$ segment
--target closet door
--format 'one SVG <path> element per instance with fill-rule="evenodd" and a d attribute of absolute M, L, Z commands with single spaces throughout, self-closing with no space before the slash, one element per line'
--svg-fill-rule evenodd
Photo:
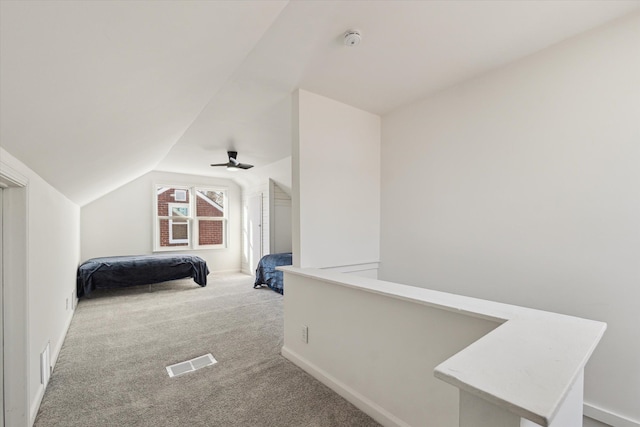
<path fill-rule="evenodd" d="M 248 227 L 249 261 L 249 265 L 251 272 L 255 272 L 258 263 L 262 255 L 262 194 L 257 194 L 250 197 L 248 201 Z"/>

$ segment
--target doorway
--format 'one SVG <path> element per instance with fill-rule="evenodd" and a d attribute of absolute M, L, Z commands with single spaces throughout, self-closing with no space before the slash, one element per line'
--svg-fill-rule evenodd
<path fill-rule="evenodd" d="M 29 419 L 28 372 L 27 368 L 28 352 L 27 326 L 28 312 L 27 289 L 27 178 L 0 161 L 0 181 L 1 197 L 0 201 L 1 221 L 0 245 L 1 325 L 1 380 L 2 413 L 0 426 L 17 426 L 28 425 Z"/>
<path fill-rule="evenodd" d="M 249 268 L 251 272 L 255 272 L 258 263 L 262 256 L 262 201 L 263 197 L 261 193 L 250 197 L 248 201 L 248 233 L 249 255 Z"/>

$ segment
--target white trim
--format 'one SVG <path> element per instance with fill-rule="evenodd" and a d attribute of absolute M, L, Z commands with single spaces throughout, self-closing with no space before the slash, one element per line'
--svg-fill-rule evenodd
<path fill-rule="evenodd" d="M 176 224 L 181 225 L 186 225 L 187 229 L 187 239 L 173 239 L 173 231 L 174 219 L 168 219 L 169 244 L 187 244 L 187 246 L 190 246 L 189 238 L 191 230 L 190 224 L 191 220 L 189 218 L 185 218 L 185 221 L 176 222 Z"/>
<path fill-rule="evenodd" d="M 8 186 L 23 187 L 27 186 L 29 182 L 28 178 L 23 175 L 19 172 L 4 162 L 0 161 L 0 181 L 8 185 L 3 188 L 5 188 Z"/>
<path fill-rule="evenodd" d="M 618 414 L 616 414 L 610 411 L 585 402 L 583 406 L 583 412 L 584 416 L 588 417 L 615 427 L 640 427 L 640 421 L 636 421 Z"/>
<path fill-rule="evenodd" d="M 168 244 L 187 244 L 188 247 L 191 247 L 190 241 L 191 235 L 191 220 L 192 222 L 191 212 L 192 204 L 188 202 L 168 202 L 168 229 L 169 237 Z M 173 239 L 173 227 L 175 218 L 179 218 L 183 221 L 178 221 L 179 224 L 185 224 L 187 228 L 187 239 Z M 180 209 L 185 208 L 187 209 L 187 215 L 174 215 L 174 208 Z M 164 217 L 160 218 L 158 219 L 165 219 Z M 184 190 L 186 195 L 187 190 Z"/>
<path fill-rule="evenodd" d="M 388 427 L 410 427 L 410 425 L 389 412 L 377 404 L 340 381 L 323 370 L 283 345 L 281 351 L 281 355 L 314 377 L 351 403 L 365 413 L 381 424 Z"/>
<path fill-rule="evenodd" d="M 4 283 L 12 283 L 16 286 L 3 288 L 3 310 L 4 320 L 3 324 L 4 354 L 4 407 L 5 425 L 24 425 L 28 423 L 30 404 L 29 386 L 30 374 L 27 363 L 30 347 L 28 337 L 29 329 L 29 263 L 28 259 L 29 249 L 29 231 L 28 227 L 29 209 L 29 179 L 5 163 L 0 162 L 0 180 L 8 186 L 3 193 L 3 218 L 6 222 L 2 224 L 3 230 L 3 267 Z M 7 328 L 10 323 L 13 328 Z M 12 226 L 8 227 L 10 221 Z"/>
<path fill-rule="evenodd" d="M 232 273 L 239 273 L 246 274 L 239 269 L 235 268 L 237 269 L 216 270 L 211 269 L 211 273 L 221 274 Z M 251 276 L 251 274 L 247 274 L 250 276 Z"/>
<path fill-rule="evenodd" d="M 187 202 L 168 202 L 168 213 L 167 217 L 171 220 L 171 217 L 183 218 L 187 218 L 188 219 L 192 217 L 190 214 L 191 214 L 191 204 Z M 186 215 L 177 214 L 179 215 L 173 215 L 173 208 L 185 208 L 186 206 L 188 214 Z"/>
<path fill-rule="evenodd" d="M 194 235 L 193 246 L 194 250 L 228 249 L 228 221 L 229 217 L 228 212 L 229 208 L 228 195 L 228 189 L 225 187 L 206 186 L 200 185 L 193 186 L 193 191 L 196 195 L 194 198 L 194 217 Z M 220 221 L 223 223 L 222 228 L 222 243 L 218 244 L 204 245 L 200 245 L 199 226 L 200 221 Z M 222 212 L 223 216 L 199 216 L 197 210 L 197 197 L 200 197 L 215 208 Z M 215 202 L 200 194 L 199 191 L 210 191 L 220 193 L 222 193 L 222 205 L 219 205 Z"/>

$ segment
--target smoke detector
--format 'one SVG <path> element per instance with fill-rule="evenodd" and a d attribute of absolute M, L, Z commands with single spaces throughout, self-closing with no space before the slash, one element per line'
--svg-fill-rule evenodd
<path fill-rule="evenodd" d="M 361 41 L 361 35 L 359 31 L 357 30 L 350 30 L 345 33 L 344 38 L 344 44 L 349 47 L 352 47 L 358 45 Z"/>

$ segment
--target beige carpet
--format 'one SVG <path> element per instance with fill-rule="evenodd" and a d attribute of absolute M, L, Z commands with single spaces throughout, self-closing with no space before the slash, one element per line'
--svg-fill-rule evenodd
<path fill-rule="evenodd" d="M 89 299 L 83 299 L 78 306 L 35 422 L 36 427 L 57 426 L 361 426 L 379 426 L 376 422 L 280 355 L 283 338 L 283 297 L 268 289 L 252 289 L 252 276 L 238 274 L 218 275 L 210 274 L 208 287 L 201 288 L 189 280 L 174 281 L 149 287 L 145 286 L 113 291 L 101 291 Z M 212 352 L 218 364 L 170 379 L 164 367 Z"/>

